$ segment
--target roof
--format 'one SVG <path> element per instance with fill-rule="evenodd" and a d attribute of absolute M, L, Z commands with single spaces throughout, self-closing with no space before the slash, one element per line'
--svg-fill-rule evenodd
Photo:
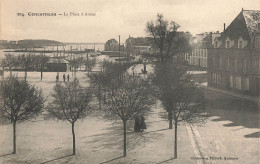
<path fill-rule="evenodd" d="M 49 63 L 62 63 L 69 64 L 69 62 L 67 60 L 59 58 L 49 58 L 48 64 Z"/>
<path fill-rule="evenodd" d="M 109 40 L 104 44 L 109 44 L 114 43 L 118 44 L 118 43 L 114 38 Z"/>
<path fill-rule="evenodd" d="M 236 40 L 240 38 L 238 37 L 242 37 L 245 40 L 251 41 L 253 38 L 257 30 L 257 25 L 260 21 L 260 10 L 242 10 L 239 14 L 231 23 L 227 28 L 222 34 L 219 38 L 219 40 L 225 39 L 228 37 L 232 40 Z"/>
<path fill-rule="evenodd" d="M 127 39 L 126 42 L 130 42 L 132 45 L 139 46 L 149 46 L 153 45 L 153 39 L 150 37 L 139 37 L 135 38 L 131 37 Z"/>

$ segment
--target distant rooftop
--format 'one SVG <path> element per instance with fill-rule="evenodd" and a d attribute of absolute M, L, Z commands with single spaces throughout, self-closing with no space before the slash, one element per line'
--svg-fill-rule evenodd
<path fill-rule="evenodd" d="M 260 10 L 242 10 L 239 14 L 232 22 L 223 33 L 220 37 L 219 39 L 224 39 L 228 37 L 233 40 L 235 40 L 241 37 L 245 40 L 249 40 L 248 41 L 252 40 L 257 30 L 257 26 L 259 22 L 260 24 Z"/>

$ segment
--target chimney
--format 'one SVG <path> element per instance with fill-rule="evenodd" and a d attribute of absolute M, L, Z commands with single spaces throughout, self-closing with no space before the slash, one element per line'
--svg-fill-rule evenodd
<path fill-rule="evenodd" d="M 243 7 L 242 10 L 243 12 Z"/>
<path fill-rule="evenodd" d="M 224 25 L 224 30 L 223 33 L 225 30 L 225 22 Z"/>

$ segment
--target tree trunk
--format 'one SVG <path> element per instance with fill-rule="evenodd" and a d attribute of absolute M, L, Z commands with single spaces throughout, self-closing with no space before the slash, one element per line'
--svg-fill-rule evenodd
<path fill-rule="evenodd" d="M 99 85 L 98 88 L 99 86 L 98 91 L 99 89 L 98 93 L 99 105 L 99 109 L 101 109 L 101 100 L 102 102 L 101 97 L 101 85 L 99 83 Z"/>
<path fill-rule="evenodd" d="M 175 138 L 174 151 L 174 158 L 177 159 L 177 126 L 178 124 L 176 120 L 175 122 Z"/>
<path fill-rule="evenodd" d="M 42 67 L 41 68 L 41 82 L 43 77 Z"/>
<path fill-rule="evenodd" d="M 172 129 L 173 128 L 172 124 L 173 126 L 172 120 L 173 122 L 172 113 L 170 110 L 168 113 L 169 127 L 169 129 Z"/>
<path fill-rule="evenodd" d="M 126 121 L 123 121 L 123 125 L 124 135 L 124 146 L 123 144 L 124 153 L 123 155 L 125 158 L 126 154 Z"/>
<path fill-rule="evenodd" d="M 75 138 L 74 125 L 74 121 L 72 124 L 72 129 L 73 143 L 73 155 L 77 154 L 75 153 L 76 147 Z"/>
<path fill-rule="evenodd" d="M 12 66 L 10 69 L 10 76 L 12 76 Z"/>
<path fill-rule="evenodd" d="M 164 60 L 163 51 L 161 47 L 160 49 L 161 61 L 162 63 Z"/>
<path fill-rule="evenodd" d="M 13 152 L 11 153 L 16 154 L 16 122 L 14 119 L 13 124 Z"/>
<path fill-rule="evenodd" d="M 5 67 L 3 67 L 3 79 L 4 81 L 4 77 Z"/>
<path fill-rule="evenodd" d="M 27 69 L 25 69 L 25 82 L 27 79 Z"/>

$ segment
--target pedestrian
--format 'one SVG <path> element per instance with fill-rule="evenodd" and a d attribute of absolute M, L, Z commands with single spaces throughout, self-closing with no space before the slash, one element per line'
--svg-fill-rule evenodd
<path fill-rule="evenodd" d="M 134 131 L 136 132 L 140 132 L 140 118 L 139 120 L 138 116 L 135 117 L 135 122 Z"/>
<path fill-rule="evenodd" d="M 70 78 L 68 73 L 67 77 L 67 81 L 69 81 L 69 77 Z"/>
<path fill-rule="evenodd" d="M 57 74 L 56 76 L 56 80 L 58 83 L 59 79 L 59 76 Z"/>
<path fill-rule="evenodd" d="M 65 83 L 66 78 L 65 74 L 63 74 L 63 79 Z"/>
<path fill-rule="evenodd" d="M 145 120 L 144 116 L 141 116 L 140 124 L 140 128 L 143 133 L 144 129 L 147 129 L 145 122 Z"/>

